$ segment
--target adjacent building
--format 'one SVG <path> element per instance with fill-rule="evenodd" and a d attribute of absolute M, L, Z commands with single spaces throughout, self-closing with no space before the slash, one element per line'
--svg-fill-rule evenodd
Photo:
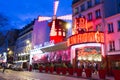
<path fill-rule="evenodd" d="M 17 62 L 15 63 L 20 62 L 28 62 L 29 60 L 29 54 L 30 56 L 29 52 L 30 54 L 29 50 L 30 51 L 32 46 L 31 45 L 32 39 L 32 35 L 34 23 L 34 21 L 32 21 L 32 22 L 21 29 L 19 31 L 18 38 L 17 39 L 15 48 L 14 53 L 14 62 Z"/>
<path fill-rule="evenodd" d="M 105 21 L 105 36 L 106 40 L 105 38 L 106 42 L 106 44 L 105 42 L 106 46 L 106 49 L 107 61 L 109 69 L 116 67 L 119 65 L 120 65 L 120 13 L 115 15 L 114 15 L 106 18 Z"/>
<path fill-rule="evenodd" d="M 0 40 L 1 38 L 0 45 L 0 51 L 1 57 L 0 55 L 1 59 L 3 56 L 1 56 L 5 53 L 7 53 L 6 57 L 7 55 L 7 60 L 5 60 L 9 63 L 13 63 L 14 51 L 15 43 L 18 36 L 18 30 L 16 29 L 10 29 L 12 30 L 3 31 L 5 32 L 1 33 Z M 4 58 L 3 57 L 3 59 L 4 59 Z M 1 60 L 2 62 L 2 59 Z"/>

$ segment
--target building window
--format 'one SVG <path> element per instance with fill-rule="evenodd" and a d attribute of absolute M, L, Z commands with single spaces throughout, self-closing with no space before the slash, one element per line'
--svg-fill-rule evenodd
<path fill-rule="evenodd" d="M 65 32 L 63 32 L 63 36 L 65 36 Z"/>
<path fill-rule="evenodd" d="M 115 42 L 114 41 L 110 41 L 109 44 L 109 51 L 115 51 Z"/>
<path fill-rule="evenodd" d="M 58 34 L 60 36 L 62 36 L 61 31 L 59 31 Z"/>
<path fill-rule="evenodd" d="M 120 31 L 120 21 L 118 21 L 118 31 Z"/>
<path fill-rule="evenodd" d="M 119 51 L 120 49 L 120 38 L 119 40 Z"/>
<path fill-rule="evenodd" d="M 114 32 L 113 23 L 109 23 L 108 26 L 108 33 L 113 33 Z"/>
<path fill-rule="evenodd" d="M 92 13 L 88 13 L 88 21 L 91 21 L 92 19 Z"/>
<path fill-rule="evenodd" d="M 96 5 L 100 3 L 100 0 L 95 0 L 95 5 Z"/>
<path fill-rule="evenodd" d="M 100 24 L 96 25 L 96 31 L 103 31 L 102 26 L 103 25 Z"/>
<path fill-rule="evenodd" d="M 98 10 L 96 10 L 95 14 L 96 12 L 96 19 L 101 18 L 101 12 L 99 8 Z"/>
<path fill-rule="evenodd" d="M 74 10 L 74 14 L 78 14 L 79 12 L 79 8 L 77 6 Z"/>
<path fill-rule="evenodd" d="M 92 0 L 89 0 L 87 3 L 87 7 L 89 8 L 92 7 Z"/>
<path fill-rule="evenodd" d="M 84 11 L 85 9 L 85 5 L 83 3 L 81 6 L 81 11 Z"/>

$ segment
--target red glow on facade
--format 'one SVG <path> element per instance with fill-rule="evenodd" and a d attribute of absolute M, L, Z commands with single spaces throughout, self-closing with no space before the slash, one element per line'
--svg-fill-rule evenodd
<path fill-rule="evenodd" d="M 69 46 L 82 43 L 92 42 L 103 43 L 104 41 L 104 33 L 100 32 L 86 32 L 88 33 L 78 34 L 74 35 L 67 39 L 67 45 Z"/>
<path fill-rule="evenodd" d="M 64 36 L 50 36 L 50 40 L 54 40 L 54 43 L 58 43 L 63 41 L 64 40 Z"/>
<path fill-rule="evenodd" d="M 75 20 L 76 24 L 75 22 L 76 26 L 76 29 L 80 29 L 79 28 L 83 29 L 87 29 L 87 19 L 83 18 L 76 18 Z"/>

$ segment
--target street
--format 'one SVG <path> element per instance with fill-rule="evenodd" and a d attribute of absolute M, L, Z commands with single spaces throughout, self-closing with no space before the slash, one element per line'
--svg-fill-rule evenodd
<path fill-rule="evenodd" d="M 2 68 L 0 71 L 0 80 L 90 80 L 90 79 L 83 78 L 79 78 L 71 76 L 65 76 L 52 74 L 46 73 L 40 73 L 37 71 L 31 71 L 33 72 L 25 71 L 18 71 L 8 70 L 8 69 L 4 72 L 6 73 L 2 73 Z M 94 79 L 92 78 L 91 80 L 99 80 L 97 76 L 96 78 L 94 75 Z M 108 76 L 106 80 L 115 80 L 112 78 L 108 78 Z"/>
<path fill-rule="evenodd" d="M 0 77 L 1 79 L 0 80 L 81 80 L 78 78 L 71 77 L 61 76 L 56 75 L 41 73 L 36 72 L 22 71 L 18 71 L 6 70 L 5 73 L 2 73 L 2 70 L 0 70 Z M 82 80 L 86 80 L 87 79 L 80 79 Z M 3 78 L 5 79 L 2 79 Z"/>

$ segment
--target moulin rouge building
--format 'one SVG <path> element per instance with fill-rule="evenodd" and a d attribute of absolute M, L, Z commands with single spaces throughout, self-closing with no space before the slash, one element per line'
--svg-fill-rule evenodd
<path fill-rule="evenodd" d="M 43 44 L 39 44 L 32 46 L 34 47 L 32 51 L 31 49 L 30 61 L 30 65 L 32 63 L 50 63 L 57 62 L 55 63 L 63 62 L 67 62 L 71 63 L 74 67 L 76 66 L 78 61 L 83 62 L 92 62 L 101 63 L 101 62 L 105 63 L 106 66 L 109 72 L 112 69 L 113 65 L 119 64 L 119 49 L 116 53 L 115 43 L 116 44 L 119 42 L 119 37 L 117 41 L 115 37 L 111 37 L 114 31 L 113 29 L 116 29 L 117 26 L 119 30 L 120 25 L 119 24 L 120 19 L 116 18 L 116 16 L 119 17 L 119 10 L 118 8 L 118 13 L 113 13 L 115 14 L 111 13 L 116 10 L 117 9 L 112 9 L 108 10 L 108 5 L 107 3 L 109 2 L 115 6 L 114 1 L 104 0 L 106 1 L 100 0 L 73 0 L 72 7 L 73 13 L 72 34 L 70 37 L 66 38 L 66 31 L 65 26 L 61 25 L 61 21 L 57 19 L 56 20 L 58 21 L 56 25 L 55 23 L 55 27 L 56 31 L 55 30 L 56 35 L 48 36 L 47 37 L 50 39 L 41 43 Z M 49 33 L 52 34 L 52 26 L 50 26 Z M 116 23 L 117 21 L 118 25 L 113 28 L 113 23 Z M 37 20 L 36 24 L 42 24 L 43 22 L 42 23 Z M 45 36 L 44 31 L 43 33 L 39 33 Z M 117 49 L 118 49 L 118 45 L 117 44 Z M 119 2 L 119 0 L 118 0 L 118 4 Z M 108 11 L 108 12 L 105 11 L 109 10 Z M 112 10 L 114 10 L 113 11 L 109 11 Z M 110 20 L 114 19 L 113 20 L 113 21 Z M 40 26 L 43 27 L 43 25 Z M 36 35 L 38 35 L 37 32 Z"/>
<path fill-rule="evenodd" d="M 88 28 L 88 23 L 86 18 L 80 17 L 75 19 L 74 28 L 73 34 L 74 32 L 74 34 L 67 38 L 66 37 L 66 32 L 63 26 L 58 24 L 61 22 L 61 20 L 58 20 L 58 23 L 55 27 L 57 29 L 56 31 L 57 35 L 53 36 L 49 36 L 50 39 L 51 40 L 46 43 L 47 42 L 43 42 L 43 44 L 36 45 L 38 46 L 32 50 L 31 51 L 30 60 L 31 58 L 30 64 L 33 63 L 57 63 L 64 62 L 71 63 L 75 68 L 76 66 L 78 61 L 85 62 L 101 62 L 103 57 L 105 56 L 104 51 L 104 33 L 99 31 L 89 31 Z M 38 21 L 34 24 L 38 23 L 42 24 L 42 27 L 44 22 L 38 22 Z M 51 31 L 51 28 L 50 29 Z"/>

